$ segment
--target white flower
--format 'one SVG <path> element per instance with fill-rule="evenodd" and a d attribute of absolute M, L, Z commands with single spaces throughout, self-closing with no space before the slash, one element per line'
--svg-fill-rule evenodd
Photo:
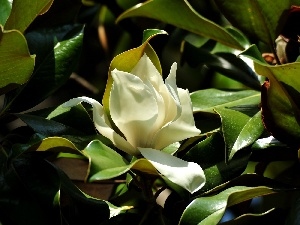
<path fill-rule="evenodd" d="M 72 99 L 64 104 L 66 106 L 73 106 L 83 101 L 89 103 L 93 106 L 93 119 L 97 130 L 104 136 L 111 140 L 116 147 L 131 155 L 141 155 L 150 161 L 159 172 L 173 182 L 192 192 L 199 190 L 205 184 L 205 177 L 202 169 L 198 164 L 184 161 L 178 158 L 157 150 L 160 150 L 175 142 L 200 134 L 200 130 L 195 127 L 189 91 L 176 87 L 176 63 L 173 64 L 169 75 L 164 82 L 162 77 L 145 53 L 130 73 L 121 71 L 115 69 L 111 72 L 113 80 L 113 84 L 110 94 L 109 105 L 110 115 L 114 124 L 119 130 L 114 130 L 105 111 L 100 103 L 93 99 L 87 97 L 83 97 Z"/>

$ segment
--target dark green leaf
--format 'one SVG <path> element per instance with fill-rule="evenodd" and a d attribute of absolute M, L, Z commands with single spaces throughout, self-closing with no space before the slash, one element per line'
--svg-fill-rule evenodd
<path fill-rule="evenodd" d="M 186 61 L 189 65 L 194 66 L 203 65 L 230 78 L 240 82 L 243 84 L 256 90 L 260 90 L 260 83 L 257 76 L 247 64 L 243 60 L 239 58 L 235 55 L 231 53 L 221 52 L 213 54 L 209 51 L 203 48 L 196 48 L 190 44 L 186 42 L 184 46 L 184 50 L 182 56 L 182 60 Z"/>
<path fill-rule="evenodd" d="M 273 48 L 274 42 L 279 34 L 277 28 L 280 17 L 284 11 L 290 8 L 292 4 L 290 0 L 283 0 L 279 2 L 276 2 L 272 0 L 247 0 L 242 3 L 238 0 L 215 0 L 217 5 L 220 10 L 231 23 L 237 28 L 251 37 L 253 37 L 257 40 L 261 41 L 265 43 L 271 48 Z"/>
<path fill-rule="evenodd" d="M 4 25 L 10 14 L 12 6 L 12 1 L 6 0 L 0 0 L 0 6 L 1 4 L 0 11 L 0 25 L 4 26 Z"/>
<path fill-rule="evenodd" d="M 242 105 L 251 105 L 256 103 L 257 107 L 260 102 L 260 92 L 252 90 L 236 91 L 226 91 L 215 89 L 204 89 L 206 90 L 201 90 L 191 93 L 191 99 L 193 107 L 193 112 L 202 112 L 215 113 L 214 110 L 220 108 L 237 106 Z"/>
<path fill-rule="evenodd" d="M 74 129 L 86 135 L 96 135 L 94 124 L 88 113 L 85 109 L 81 104 L 79 104 L 73 107 L 67 107 L 59 106 L 55 108 L 49 108 L 27 113 L 31 115 L 40 117 L 57 122 Z"/>
<path fill-rule="evenodd" d="M 204 187 L 199 191 L 204 192 L 224 183 L 238 176 L 243 172 L 247 165 L 250 154 L 249 152 L 239 152 L 234 156 L 232 160 L 225 164 L 225 149 L 226 149 L 223 137 L 219 133 L 215 133 L 192 148 L 184 155 L 182 159 L 193 162 L 197 163 L 201 166 L 204 171 L 206 178 L 206 183 Z"/>
<path fill-rule="evenodd" d="M 26 86 L 20 88 L 6 96 L 6 107 L 8 107 L 14 112 L 22 111 L 30 108 L 38 104 L 52 94 L 67 81 L 75 68 L 80 55 L 80 50 L 81 48 L 83 35 L 81 31 L 82 26 L 74 25 L 68 25 L 60 28 L 30 32 L 26 35 L 30 51 L 36 55 L 36 65 L 31 79 Z"/>
<path fill-rule="evenodd" d="M 58 122 L 41 117 L 27 114 L 14 114 L 17 116 L 29 126 L 37 133 L 41 134 L 45 136 L 51 136 L 70 135 L 83 135 L 83 133 L 75 129 Z"/>

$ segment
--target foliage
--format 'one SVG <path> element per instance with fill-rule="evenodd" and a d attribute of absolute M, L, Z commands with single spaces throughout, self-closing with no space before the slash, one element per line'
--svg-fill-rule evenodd
<path fill-rule="evenodd" d="M 151 0 L 147 1 L 131 0 L 0 0 L 0 124 L 0 224 L 157 224 L 179 224 L 183 225 L 206 224 L 297 224 L 298 218 L 300 176 L 299 156 L 300 138 L 300 84 L 297 77 L 300 69 L 299 58 L 299 31 L 297 22 L 300 15 L 300 0 L 249 0 L 245 1 L 229 0 Z M 158 73 L 165 78 L 173 62 L 177 62 L 177 87 L 189 90 L 196 129 L 202 132 L 198 135 L 175 142 L 157 152 L 156 158 L 148 156 L 150 150 L 138 149 L 142 153 L 133 155 L 115 146 L 115 141 L 98 131 L 99 118 L 122 138 L 126 138 L 112 118 L 110 108 L 111 95 L 114 84 L 112 73 L 114 69 L 130 73 L 145 53 L 150 58 Z M 86 165 L 81 168 L 82 180 L 94 184 L 105 181 L 111 183 L 114 188 L 109 198 L 103 199 L 87 194 L 74 180 L 70 174 L 56 162 L 61 159 Z M 65 101 L 83 95 L 103 102 L 103 113 L 95 120 L 95 109 L 84 103 L 66 107 Z M 173 175 L 179 171 L 187 171 L 185 165 L 192 165 L 201 170 L 202 180 L 198 181 L 195 193 L 187 188 L 195 181 L 187 181 L 190 174 Z M 176 90 L 169 85 L 170 92 L 176 100 Z M 165 165 L 174 165 L 174 171 L 167 170 Z M 78 171 L 77 165 L 72 165 L 70 171 Z M 134 107 L 131 112 L 143 111 Z M 167 135 L 180 135 L 170 131 Z"/>

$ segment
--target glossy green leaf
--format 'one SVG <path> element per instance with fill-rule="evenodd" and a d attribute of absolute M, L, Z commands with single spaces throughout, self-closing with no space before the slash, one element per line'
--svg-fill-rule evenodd
<path fill-rule="evenodd" d="M 60 106 L 53 108 L 48 108 L 35 111 L 28 113 L 28 114 L 41 117 L 50 120 L 57 122 L 81 132 L 86 135 L 95 135 L 96 133 L 93 121 L 92 120 L 85 108 L 80 104 L 77 105 L 73 107 L 71 107 Z"/>
<path fill-rule="evenodd" d="M 83 150 L 83 152 L 89 159 L 89 176 L 93 177 L 96 173 L 98 175 L 97 179 L 100 179 L 99 173 L 97 172 L 100 172 L 106 176 L 107 177 L 102 177 L 102 179 L 107 179 L 115 177 L 121 175 L 124 170 L 124 168 L 127 168 L 128 162 L 119 154 L 117 152 L 106 146 L 101 142 L 97 140 L 90 142 L 90 144 Z M 90 181 L 93 181 L 93 178 L 91 178 Z"/>
<path fill-rule="evenodd" d="M 197 163 L 201 166 L 204 171 L 206 178 L 206 183 L 204 187 L 200 191 L 201 193 L 212 189 L 219 185 L 223 184 L 241 175 L 247 166 L 250 154 L 249 152 L 241 152 L 237 153 L 233 159 L 226 163 L 225 160 L 225 149 L 226 149 L 223 137 L 218 132 L 213 134 L 190 149 L 182 158 L 184 160 Z"/>
<path fill-rule="evenodd" d="M 4 26 L 4 25 L 10 14 L 12 7 L 12 1 L 8 0 L 0 0 L 0 6 L 1 4 L 0 11 L 0 25 Z"/>
<path fill-rule="evenodd" d="M 300 95 L 300 83 L 298 77 L 298 71 L 300 71 L 300 63 L 285 64 L 285 65 L 273 67 L 259 63 L 255 63 L 255 68 L 258 74 L 268 77 L 270 80 L 263 85 L 262 94 L 262 106 L 263 120 L 266 127 L 273 135 L 275 137 L 279 140 L 289 144 L 300 144 L 300 125 L 299 121 L 300 115 L 300 103 L 299 99 Z"/>
<path fill-rule="evenodd" d="M 261 53 L 256 45 L 250 45 L 252 46 L 248 46 L 250 47 L 246 49 L 242 52 L 239 54 L 245 56 L 255 61 L 259 61 L 259 62 L 263 63 L 267 64 L 266 63 L 263 57 L 262 58 L 262 53 Z"/>
<path fill-rule="evenodd" d="M 231 160 L 234 155 L 235 155 L 237 151 L 251 144 L 257 140 L 263 131 L 263 126 L 260 118 L 261 116 L 259 112 L 251 118 L 245 114 L 231 109 L 220 108 L 215 111 L 220 115 L 222 123 L 222 130 L 224 138 L 226 145 L 226 160 Z"/>
<path fill-rule="evenodd" d="M 260 110 L 259 112 L 254 115 L 245 125 L 241 131 L 234 144 L 231 150 L 229 158 L 230 160 L 236 152 L 241 149 L 250 145 L 258 139 L 264 130 L 264 127 L 262 123 L 261 112 Z"/>
<path fill-rule="evenodd" d="M 110 168 L 108 168 L 104 170 L 102 170 L 92 175 L 89 179 L 90 183 L 91 182 L 99 180 L 104 180 L 113 178 L 121 175 L 124 174 L 130 170 L 134 170 L 139 171 L 146 174 L 154 175 L 159 176 L 159 174 L 153 165 L 147 160 L 142 158 L 134 162 L 129 165 L 125 166 Z"/>
<path fill-rule="evenodd" d="M 26 29 L 33 21 L 37 16 L 42 14 L 46 12 L 50 7 L 53 1 L 54 0 L 14 0 L 12 6 L 12 7 L 11 13 L 5 25 L 5 29 L 14 29 L 18 30 L 23 33 Z"/>
<path fill-rule="evenodd" d="M 49 151 L 59 153 L 69 153 L 78 155 L 84 157 L 83 153 L 70 141 L 64 138 L 60 137 L 50 137 L 44 139 L 40 142 L 31 146 L 29 149 L 30 151 L 34 150 L 39 152 L 44 151 Z"/>
<path fill-rule="evenodd" d="M 255 73 L 242 59 L 238 57 L 234 54 L 229 52 L 217 52 L 213 54 L 208 50 L 204 48 L 197 48 L 189 43 L 185 42 L 182 55 L 182 61 L 187 62 L 190 66 L 195 67 L 200 65 L 204 65 L 204 66 L 229 78 L 237 81 L 255 90 L 260 90 L 260 83 Z"/>
<path fill-rule="evenodd" d="M 108 113 L 109 113 L 109 101 L 110 93 L 112 86 L 113 80 L 111 75 L 111 71 L 116 68 L 121 71 L 130 72 L 134 67 L 143 55 L 145 52 L 160 73 L 162 73 L 162 71 L 160 63 L 158 58 L 155 52 L 152 48 L 149 43 L 150 39 L 159 34 L 168 34 L 164 31 L 155 29 L 148 29 L 150 30 L 145 30 L 143 36 L 143 43 L 139 47 L 131 49 L 120 54 L 113 58 L 110 65 L 109 71 L 108 78 L 104 95 L 103 96 L 103 101 L 102 99 L 103 106 Z"/>
<path fill-rule="evenodd" d="M 299 96 L 300 84 L 297 71 L 300 71 L 300 63 L 294 63 L 275 66 L 268 65 L 259 58 L 258 49 L 254 46 L 250 46 L 252 47 L 243 53 L 243 54 L 253 59 L 256 72 L 260 75 L 267 77 L 270 81 L 265 82 L 262 89 L 262 112 L 264 125 L 277 139 L 288 144 L 299 144 L 300 130 L 299 118 L 300 114 L 299 112 L 300 108 Z"/>
<path fill-rule="evenodd" d="M 237 204 L 251 199 L 255 197 L 276 193 L 270 188 L 266 187 L 254 187 L 236 186 L 227 189 L 215 195 L 207 197 L 201 197 L 196 199 L 188 205 L 182 215 L 180 222 L 181 225 L 207 224 L 211 225 L 216 224 L 220 221 L 224 214 L 226 208 Z"/>
<path fill-rule="evenodd" d="M 82 26 L 74 25 L 65 25 L 67 26 L 51 29 L 47 29 L 35 31 L 26 34 L 30 51 L 36 55 L 36 63 L 34 71 L 30 80 L 27 84 L 6 96 L 6 108 L 10 108 L 14 112 L 19 112 L 30 108 L 41 102 L 63 85 L 69 78 L 77 64 L 79 58 L 83 39 Z"/>
<path fill-rule="evenodd" d="M 242 31 L 251 37 L 253 37 L 257 40 L 261 41 L 265 43 L 272 49 L 275 40 L 279 34 L 277 27 L 281 16 L 284 11 L 290 8 L 292 4 L 295 4 L 295 1 L 287 0 L 283 0 L 279 2 L 271 0 L 247 0 L 242 3 L 238 0 L 215 0 L 216 4 L 220 10 L 225 16 L 234 26 Z"/>
<path fill-rule="evenodd" d="M 0 29 L 0 72 L 1 70 L 0 77 L 0 95 L 28 81 L 34 69 L 35 57 L 30 55 L 27 44 L 26 40 L 23 35 L 19 32 L 15 30 L 9 31 L 3 31 L 1 26 Z"/>
<path fill-rule="evenodd" d="M 28 114 L 14 114 L 18 117 L 30 127 L 34 130 L 34 132 L 41 134 L 45 136 L 51 136 L 70 135 L 83 135 L 83 133 L 73 128 L 58 122 L 51 120 L 46 119 L 42 117 Z"/>
<path fill-rule="evenodd" d="M 204 89 L 206 90 L 201 90 L 191 93 L 191 99 L 194 112 L 202 112 L 215 113 L 214 110 L 219 108 L 230 107 L 241 105 L 258 105 L 260 102 L 260 92 L 252 90 L 236 91 L 226 91 L 215 89 Z"/>
<path fill-rule="evenodd" d="M 148 1 L 142 4 L 139 4 L 128 10 L 119 16 L 118 21 L 129 17 L 133 17 L 140 16 L 147 17 L 165 22 L 171 24 L 175 26 L 209 38 L 213 39 L 222 43 L 229 46 L 239 49 L 243 49 L 242 45 L 228 32 L 220 26 L 205 18 L 198 14 L 186 0 L 183 1 L 179 0 L 151 0 L 153 1 Z"/>

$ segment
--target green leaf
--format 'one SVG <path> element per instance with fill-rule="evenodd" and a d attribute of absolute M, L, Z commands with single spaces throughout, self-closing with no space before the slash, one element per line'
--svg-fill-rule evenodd
<path fill-rule="evenodd" d="M 42 14 L 46 12 L 50 7 L 53 1 L 54 0 L 14 0 L 12 6 L 11 14 L 10 15 L 5 25 L 5 29 L 9 30 L 10 29 L 14 29 L 18 30 L 23 33 L 26 29 L 33 21 L 37 16 Z"/>
<path fill-rule="evenodd" d="M 147 17 L 165 22 L 200 35 L 213 39 L 231 47 L 239 49 L 243 49 L 242 45 L 228 32 L 220 26 L 205 18 L 198 14 L 186 0 L 154 0 L 139 4 L 121 14 L 117 20 L 118 21 L 130 17 L 140 16 Z"/>
<path fill-rule="evenodd" d="M 40 142 L 31 146 L 30 146 L 28 150 L 32 151 L 33 150 L 40 152 L 45 151 L 49 151 L 59 153 L 69 153 L 78 155 L 84 157 L 83 153 L 78 149 L 76 147 L 72 142 L 64 138 L 58 137 L 51 137 L 43 139 L 41 142 Z"/>
<path fill-rule="evenodd" d="M 263 121 L 268 131 L 270 131 L 274 137 L 283 142 L 291 145 L 295 144 L 300 145 L 300 121 L 299 123 L 300 115 L 300 83 L 298 77 L 298 71 L 300 71 L 300 63 L 294 63 L 277 66 L 271 66 L 256 60 L 254 65 L 257 73 L 268 78 L 268 81 L 264 83 L 262 90 L 262 109 Z"/>
<path fill-rule="evenodd" d="M 55 108 L 48 108 L 35 111 L 28 113 L 26 114 L 28 114 L 44 118 L 48 120 L 50 120 L 63 124 L 86 135 L 95 135 L 97 134 L 95 130 L 94 124 L 88 113 L 84 107 L 80 104 L 77 105 L 73 107 L 66 107 L 61 105 Z"/>
<path fill-rule="evenodd" d="M 275 40 L 279 34 L 277 28 L 279 21 L 280 17 L 284 11 L 290 8 L 292 4 L 292 0 L 283 0 L 279 2 L 271 0 L 246 0 L 242 3 L 238 0 L 215 0 L 216 4 L 220 10 L 231 23 L 234 26 L 251 37 L 256 39 L 265 43 L 272 49 Z"/>
<path fill-rule="evenodd" d="M 270 188 L 266 187 L 254 187 L 236 186 L 227 189 L 223 191 L 218 194 L 208 197 L 201 197 L 196 199 L 188 205 L 182 215 L 180 222 L 181 225 L 189 225 L 200 224 L 198 225 L 207 224 L 216 224 L 220 221 L 224 214 L 226 208 L 237 204 L 251 199 L 255 197 L 276 193 Z"/>
<path fill-rule="evenodd" d="M 0 6 L 1 4 L 0 11 L 0 25 L 4 26 L 4 25 L 6 22 L 10 14 L 12 7 L 12 1 L 8 0 L 0 0 Z"/>
<path fill-rule="evenodd" d="M 27 45 L 26 39 L 24 37 L 20 32 L 14 30 L 10 31 L 4 31 L 0 25 L 0 72 L 1 70 L 0 77 L 0 95 L 12 89 L 17 87 L 22 84 L 28 81 L 33 71 L 34 67 L 35 57 L 30 55 Z"/>
<path fill-rule="evenodd" d="M 118 176 L 124 172 L 128 167 L 128 162 L 119 154 L 115 151 L 105 145 L 101 142 L 97 140 L 95 140 L 90 143 L 83 151 L 83 152 L 89 159 L 90 164 L 89 167 L 89 176 L 92 177 L 96 174 L 98 174 L 97 179 L 101 179 L 98 172 L 102 172 L 102 176 L 104 173 L 106 177 L 103 176 L 102 179 L 107 179 L 112 178 Z M 90 181 L 93 181 L 94 178 L 90 178 Z"/>
<path fill-rule="evenodd" d="M 246 167 L 247 166 L 250 154 L 249 152 L 238 152 L 234 158 L 227 163 L 225 161 L 225 145 L 223 137 L 218 132 L 213 134 L 190 149 L 182 158 L 184 160 L 197 163 L 201 166 L 204 171 L 206 178 L 206 182 L 205 186 L 201 189 L 201 193 L 212 189 L 219 185 L 224 184 L 224 183 L 237 177 L 242 174 Z"/>
<path fill-rule="evenodd" d="M 71 127 L 65 125 L 61 123 L 51 120 L 46 119 L 42 117 L 37 116 L 28 114 L 14 114 L 18 117 L 30 127 L 34 130 L 34 132 L 41 134 L 45 136 L 51 136 L 72 135 L 83 135 L 83 133 Z"/>
<path fill-rule="evenodd" d="M 260 83 L 256 75 L 253 71 L 243 60 L 232 53 L 222 52 L 218 52 L 214 54 L 207 50 L 203 48 L 197 48 L 186 42 L 184 48 L 182 56 L 182 60 L 186 61 L 189 65 L 194 66 L 203 65 L 230 78 L 242 83 L 242 84 L 256 90 L 260 90 Z"/>
<path fill-rule="evenodd" d="M 262 56 L 262 55 L 257 46 L 253 44 L 254 45 L 248 46 L 250 47 L 246 49 L 242 52 L 239 54 L 245 56 L 255 61 L 258 61 L 262 63 L 266 64 L 266 62 Z"/>
<path fill-rule="evenodd" d="M 226 91 L 215 89 L 204 89 L 206 90 L 201 90 L 191 93 L 191 99 L 194 112 L 200 112 L 215 113 L 214 110 L 219 108 L 230 107 L 241 105 L 250 105 L 254 104 L 258 105 L 260 102 L 260 92 L 252 90 L 236 91 Z"/>
<path fill-rule="evenodd" d="M 251 144 L 257 140 L 263 131 L 263 126 L 260 118 L 261 116 L 259 112 L 251 118 L 243 113 L 234 110 L 222 108 L 216 110 L 219 115 L 220 115 L 222 123 L 222 133 L 223 133 L 226 146 L 226 160 L 231 160 L 234 155 L 235 155 L 237 151 Z"/>
<path fill-rule="evenodd" d="M 65 25 L 67 26 L 52 29 L 48 29 L 30 32 L 26 35 L 31 52 L 37 54 L 35 68 L 29 83 L 6 96 L 6 108 L 10 108 L 14 112 L 19 112 L 30 108 L 41 102 L 63 85 L 69 78 L 77 64 L 80 54 L 83 39 L 82 26 L 74 25 Z"/>
<path fill-rule="evenodd" d="M 104 180 L 113 178 L 121 175 L 124 174 L 130 170 L 142 172 L 142 173 L 147 174 L 158 176 L 160 176 L 160 175 L 155 168 L 147 159 L 142 158 L 132 161 L 130 164 L 126 165 L 121 165 L 121 160 L 118 159 L 117 165 L 118 164 L 121 166 L 112 167 L 107 164 L 107 168 L 96 171 L 97 167 L 94 167 L 95 169 L 94 174 L 90 174 L 89 181 L 91 182 L 99 180 Z M 112 161 L 114 159 L 107 159 L 108 161 Z M 102 165 L 96 165 L 100 167 L 98 167 L 99 169 Z"/>
<path fill-rule="evenodd" d="M 236 152 L 241 149 L 250 145 L 256 141 L 264 131 L 264 127 L 262 123 L 261 112 L 260 110 L 259 112 L 254 115 L 245 125 L 241 131 L 234 144 L 231 150 L 229 158 L 230 160 Z"/>

